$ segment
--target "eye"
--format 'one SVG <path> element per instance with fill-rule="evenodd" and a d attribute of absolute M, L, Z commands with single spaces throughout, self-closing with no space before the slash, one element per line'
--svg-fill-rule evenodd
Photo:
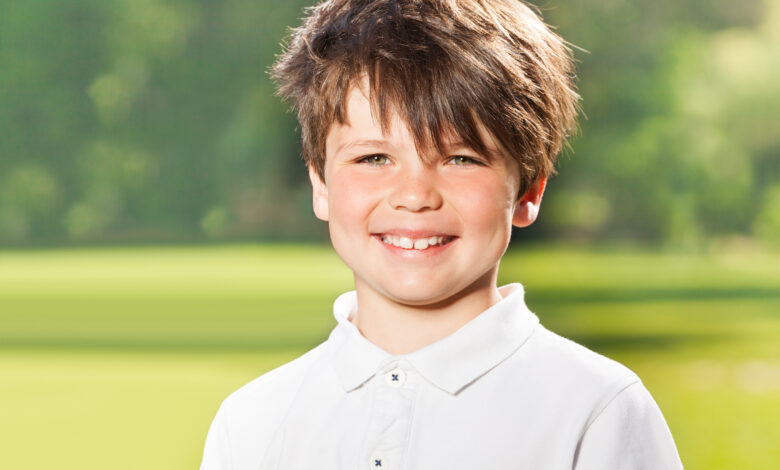
<path fill-rule="evenodd" d="M 381 166 L 385 165 L 389 163 L 389 159 L 386 155 L 378 154 L 371 155 L 365 156 L 357 160 L 357 163 L 366 163 L 372 166 Z"/>
<path fill-rule="evenodd" d="M 461 155 L 450 157 L 449 162 L 452 162 L 456 166 L 463 166 L 480 165 L 484 165 L 481 161 L 475 158 L 467 156 Z"/>

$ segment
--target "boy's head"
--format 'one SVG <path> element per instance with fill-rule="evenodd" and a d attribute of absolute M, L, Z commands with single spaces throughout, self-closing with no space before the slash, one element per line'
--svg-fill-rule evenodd
<path fill-rule="evenodd" d="M 554 170 L 554 161 L 575 121 L 578 96 L 574 90 L 571 54 L 566 46 L 523 2 L 508 0 L 329 0 L 312 9 L 273 70 L 282 94 L 294 104 L 301 125 L 304 153 L 314 190 L 314 214 L 329 222 L 330 236 L 337 253 L 354 272 L 357 293 L 408 305 L 429 306 L 495 290 L 498 264 L 509 242 L 512 225 L 525 226 L 534 221 L 547 178 Z"/>
<path fill-rule="evenodd" d="M 508 156 L 518 162 L 521 194 L 534 182 L 553 173 L 554 164 L 567 136 L 574 129 L 578 97 L 573 84 L 574 73 L 571 53 L 562 39 L 549 30 L 532 10 L 519 0 L 330 0 L 313 7 L 301 27 L 295 31 L 285 52 L 272 69 L 281 95 L 293 104 L 300 122 L 305 162 L 323 179 L 326 157 L 325 142 L 332 125 L 348 123 L 346 108 L 348 91 L 366 81 L 372 108 L 383 128 L 387 129 L 390 110 L 395 110 L 408 125 L 416 145 L 423 156 L 432 148 L 442 151 L 447 137 L 453 133 L 475 150 L 484 152 L 485 148 L 480 132 L 481 125 L 493 135 Z"/>

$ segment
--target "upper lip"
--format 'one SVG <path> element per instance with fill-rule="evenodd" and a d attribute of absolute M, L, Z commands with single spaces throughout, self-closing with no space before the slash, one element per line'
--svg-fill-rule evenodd
<path fill-rule="evenodd" d="M 374 235 L 390 235 L 415 239 L 438 237 L 452 237 L 455 235 L 433 230 L 421 230 L 399 229 L 389 229 L 384 231 L 375 232 Z"/>

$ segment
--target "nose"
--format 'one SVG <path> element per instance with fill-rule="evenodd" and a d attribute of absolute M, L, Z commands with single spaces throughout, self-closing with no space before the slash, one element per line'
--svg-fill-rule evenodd
<path fill-rule="evenodd" d="M 426 165 L 420 165 L 415 168 L 399 173 L 396 177 L 393 190 L 391 192 L 388 199 L 389 204 L 395 209 L 416 212 L 428 210 L 435 210 L 440 208 L 443 202 L 442 196 L 437 185 L 435 172 Z"/>

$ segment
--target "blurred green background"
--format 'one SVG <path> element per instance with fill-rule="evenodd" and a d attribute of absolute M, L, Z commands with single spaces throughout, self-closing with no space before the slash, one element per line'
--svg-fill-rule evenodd
<path fill-rule="evenodd" d="M 329 309 L 335 296 L 352 287 L 350 274 L 327 245 L 327 227 L 311 215 L 310 191 L 300 156 L 296 122 L 275 96 L 267 71 L 289 26 L 297 25 L 307 1 L 0 0 L 0 469 L 121 468 L 185 469 L 198 466 L 206 430 L 221 400 L 234 389 L 324 340 L 335 323 Z M 501 268 L 501 282 L 524 282 L 530 306 L 551 329 L 626 364 L 638 373 L 662 407 L 687 469 L 774 469 L 780 459 L 780 164 L 780 0 L 704 1 L 569 0 L 538 2 L 547 22 L 575 46 L 584 114 L 572 152 L 563 156 L 534 227 L 518 231 Z"/>

